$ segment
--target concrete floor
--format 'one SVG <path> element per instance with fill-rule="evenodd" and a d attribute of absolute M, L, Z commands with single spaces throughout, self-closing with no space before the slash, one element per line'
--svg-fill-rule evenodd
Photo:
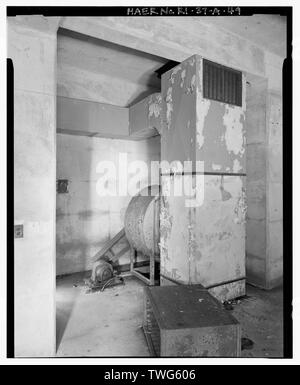
<path fill-rule="evenodd" d="M 86 294 L 86 289 L 82 283 L 85 275 L 81 273 L 57 279 L 57 356 L 72 357 L 85 357 L 89 356 L 112 357 L 131 356 L 148 357 L 149 353 L 141 327 L 143 316 L 143 283 L 134 278 L 126 278 L 124 285 L 108 288 L 103 292 L 98 292 Z M 242 336 L 251 339 L 254 343 L 253 348 L 241 351 L 243 357 L 283 357 L 283 303 L 282 288 L 266 292 L 248 285 L 246 298 L 233 305 L 232 313 L 242 325 Z"/>

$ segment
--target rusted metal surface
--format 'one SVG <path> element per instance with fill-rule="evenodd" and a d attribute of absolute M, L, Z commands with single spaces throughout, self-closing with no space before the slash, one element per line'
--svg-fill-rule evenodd
<path fill-rule="evenodd" d="M 203 169 L 199 174 L 204 174 L 203 179 L 204 199 L 203 204 L 193 207 L 186 206 L 186 197 L 179 197 L 168 194 L 172 189 L 176 181 L 176 174 L 170 179 L 166 176 L 161 177 L 162 195 L 160 217 L 160 227 L 161 273 L 166 277 L 184 284 L 195 284 L 200 283 L 205 286 L 218 285 L 222 282 L 236 280 L 239 284 L 225 286 L 224 290 L 216 290 L 216 296 L 222 300 L 245 294 L 245 218 L 246 214 L 245 167 L 245 75 L 242 75 L 243 90 L 241 107 L 203 98 L 202 58 L 196 54 L 162 76 L 162 123 L 161 154 L 162 160 L 175 161 L 203 161 Z M 193 172 L 197 171 L 194 163 Z M 197 175 L 193 175 L 194 182 Z"/>
<path fill-rule="evenodd" d="M 171 162 L 174 160 L 178 160 L 182 162 L 189 159 L 194 160 L 196 142 L 195 141 L 196 113 L 195 115 L 196 103 L 196 92 L 197 88 L 196 81 L 196 74 L 198 70 L 199 62 L 193 57 L 185 61 L 170 71 L 162 75 L 162 107 L 161 114 L 162 118 L 161 141 L 161 159 Z"/>
<path fill-rule="evenodd" d="M 129 127 L 130 137 L 145 138 L 158 135 L 161 131 L 161 93 L 155 93 L 148 96 L 144 99 L 136 104 L 132 105 L 129 109 Z"/>
<path fill-rule="evenodd" d="M 239 357 L 241 350 L 241 335 L 240 326 L 236 319 L 224 309 L 222 305 L 214 298 L 200 285 L 186 286 L 170 286 L 146 288 L 144 290 L 145 297 L 144 320 L 143 326 L 152 355 L 167 357 L 206 357 Z"/>
<path fill-rule="evenodd" d="M 246 106 L 245 99 L 245 88 L 246 80 L 243 73 L 242 78 L 242 106 L 237 106 L 203 98 L 202 57 L 195 55 L 162 76 L 162 128 L 161 132 L 162 138 L 161 159 L 171 161 L 178 160 L 182 162 L 188 160 L 201 160 L 205 162 L 205 172 L 233 173 L 245 174 L 245 158 L 246 132 L 244 127 Z"/>
<path fill-rule="evenodd" d="M 153 249 L 156 255 L 159 253 L 158 247 L 159 237 L 159 231 L 153 231 L 154 228 L 153 223 L 155 212 L 155 198 L 159 196 L 159 186 L 150 186 L 142 190 L 141 190 L 139 194 L 132 198 L 125 213 L 125 230 L 126 236 L 131 246 L 136 250 L 148 256 L 153 253 Z M 156 214 L 156 228 L 159 228 L 159 218 Z M 153 236 L 155 233 L 156 239 Z"/>
<path fill-rule="evenodd" d="M 203 99 L 198 103 L 205 106 L 205 111 L 199 111 L 199 114 L 205 114 L 203 123 L 198 121 L 197 130 L 198 144 L 196 148 L 196 159 L 205 161 L 204 167 L 206 172 L 246 174 L 245 163 L 246 137 L 245 124 L 245 117 L 244 110 L 240 107 L 218 102 L 213 100 Z"/>
<path fill-rule="evenodd" d="M 199 283 L 208 286 L 230 280 L 239 280 L 245 277 L 245 220 L 246 208 L 243 176 L 232 176 L 204 175 L 204 182 L 205 196 L 203 205 L 193 208 L 185 208 L 185 197 L 163 197 L 162 201 L 160 225 L 161 237 L 160 243 L 161 253 L 161 273 L 166 276 L 180 283 Z M 228 295 L 239 296 L 245 294 L 245 282 L 244 280 L 233 290 L 217 290 L 219 299 L 228 299 Z M 162 178 L 162 195 L 165 191 L 164 177 Z M 232 285 L 228 287 L 233 289 Z"/>

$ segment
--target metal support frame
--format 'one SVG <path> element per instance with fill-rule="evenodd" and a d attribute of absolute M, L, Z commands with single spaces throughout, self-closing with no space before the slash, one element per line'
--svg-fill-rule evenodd
<path fill-rule="evenodd" d="M 141 273 L 135 269 L 134 264 L 136 260 L 137 251 L 133 248 L 131 248 L 130 257 L 130 274 L 141 280 L 148 285 L 153 286 L 155 285 L 155 256 L 152 252 L 150 256 L 149 254 L 149 258 L 150 264 L 149 262 L 150 270 L 150 276 L 151 277 L 147 278 Z"/>

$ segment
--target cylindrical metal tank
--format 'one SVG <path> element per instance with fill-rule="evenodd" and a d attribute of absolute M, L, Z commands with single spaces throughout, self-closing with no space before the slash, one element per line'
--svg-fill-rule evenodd
<path fill-rule="evenodd" d="M 159 229 L 159 210 L 158 208 L 159 188 L 158 184 L 157 185 L 149 186 L 143 189 L 135 196 L 131 200 L 127 208 L 125 215 L 125 224 L 124 222 L 126 236 L 131 246 L 137 251 L 149 256 L 153 251 L 158 255 Z"/>

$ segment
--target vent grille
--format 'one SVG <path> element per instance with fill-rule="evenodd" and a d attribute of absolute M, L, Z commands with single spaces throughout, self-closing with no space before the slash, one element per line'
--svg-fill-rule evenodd
<path fill-rule="evenodd" d="M 222 102 L 239 106 L 242 106 L 242 72 L 226 67 L 210 61 L 203 59 L 203 94 L 204 98 L 215 100 Z"/>

